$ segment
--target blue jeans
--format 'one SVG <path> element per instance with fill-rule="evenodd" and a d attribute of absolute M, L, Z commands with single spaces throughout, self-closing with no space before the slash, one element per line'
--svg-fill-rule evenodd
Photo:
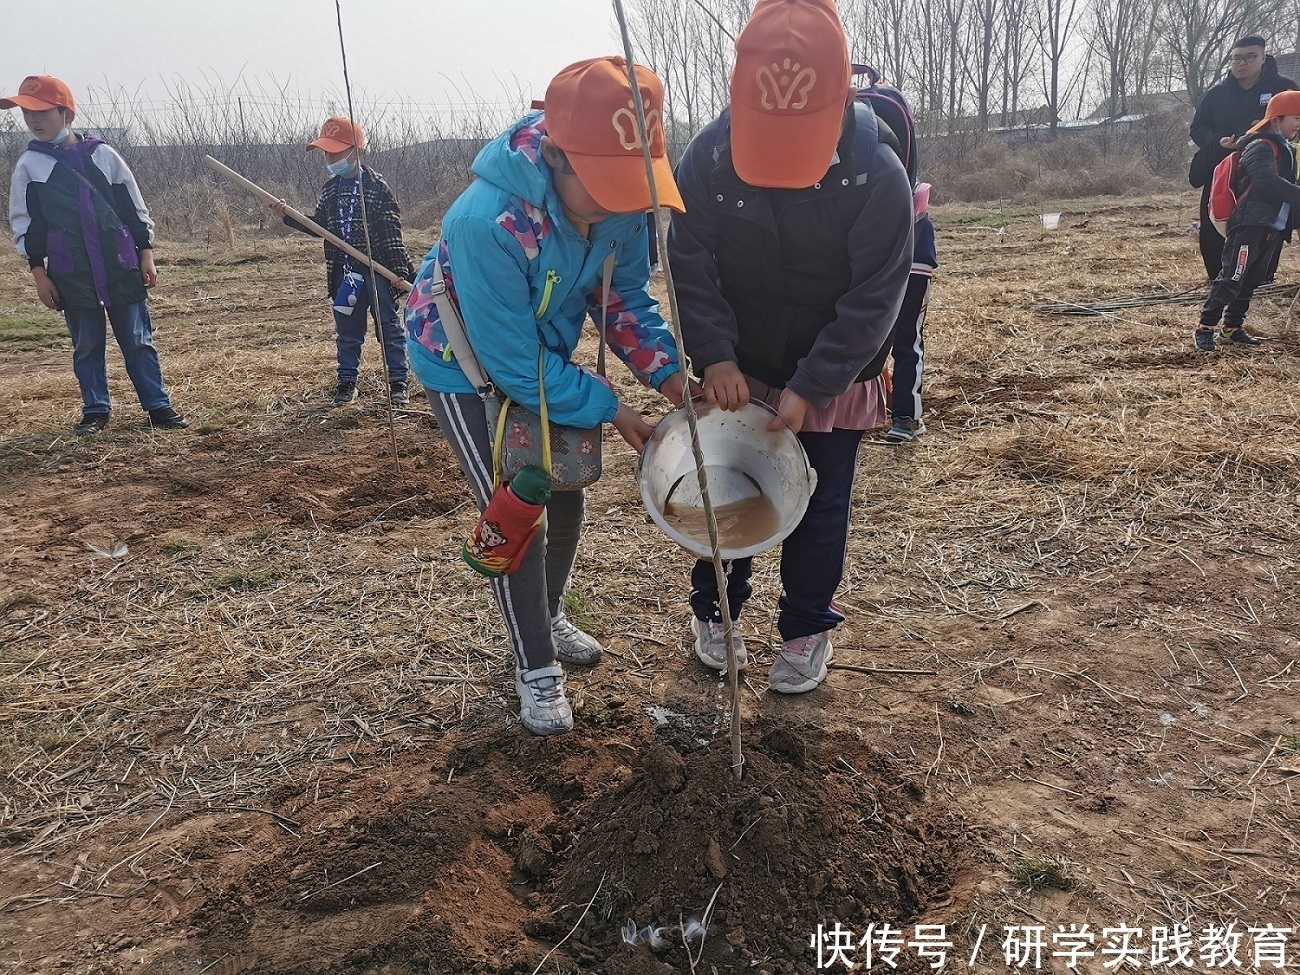
<path fill-rule="evenodd" d="M 73 369 L 81 390 L 84 414 L 109 414 L 111 406 L 106 367 L 106 336 L 105 311 L 123 355 L 126 369 L 144 410 L 148 411 L 168 407 L 170 400 L 163 383 L 158 355 L 152 341 L 152 327 L 147 301 L 104 308 L 65 308 L 64 315 L 74 348 Z"/>
<path fill-rule="evenodd" d="M 832 600 L 842 579 L 846 553 L 849 512 L 858 448 L 864 432 L 836 429 L 828 433 L 802 433 L 798 436 L 819 479 L 802 521 L 782 544 L 780 569 L 783 591 L 779 604 L 778 629 L 784 641 L 831 630 L 845 619 Z M 711 561 L 699 560 L 692 571 L 691 606 L 697 619 L 720 620 L 716 573 Z M 727 590 L 729 607 L 734 618 L 739 618 L 741 607 L 751 594 L 752 558 L 733 559 L 727 567 Z"/>
<path fill-rule="evenodd" d="M 405 331 L 388 282 L 381 277 L 376 276 L 378 296 L 369 302 L 370 314 L 380 325 L 389 381 L 406 383 L 408 374 Z M 363 301 L 359 301 L 350 315 L 334 311 L 337 337 L 338 382 L 356 382 L 358 378 L 362 346 L 367 332 L 367 316 L 363 310 Z M 366 272 L 362 298 L 370 291 L 370 276 Z"/>

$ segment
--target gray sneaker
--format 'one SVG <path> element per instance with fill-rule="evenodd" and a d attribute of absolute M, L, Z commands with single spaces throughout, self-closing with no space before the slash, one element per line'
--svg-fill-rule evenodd
<path fill-rule="evenodd" d="M 833 659 L 833 649 L 829 637 L 829 631 L 785 641 L 769 672 L 768 683 L 770 690 L 786 694 L 795 694 L 807 692 L 819 686 L 827 676 L 829 662 Z"/>
<path fill-rule="evenodd" d="M 543 736 L 567 733 L 573 729 L 573 717 L 571 708 L 564 693 L 563 681 L 564 677 L 563 669 L 558 663 L 549 666 L 522 672 L 516 672 L 515 685 L 520 701 L 520 719 L 525 728 L 533 734 Z"/>
<path fill-rule="evenodd" d="M 903 417 L 899 417 L 894 420 L 892 427 L 885 436 L 886 443 L 896 444 L 914 441 L 927 431 L 923 420 Z"/>
<path fill-rule="evenodd" d="M 599 662 L 604 649 L 599 642 L 567 619 L 562 609 L 560 614 L 552 619 L 551 625 L 557 658 L 564 663 L 579 665 L 590 665 Z"/>
<path fill-rule="evenodd" d="M 699 660 L 710 668 L 725 672 L 728 667 L 725 630 L 723 622 L 705 621 L 692 617 L 692 631 L 695 636 L 694 652 Z M 737 661 L 737 670 L 744 670 L 747 666 L 747 651 L 737 625 L 733 623 L 733 645 Z"/>

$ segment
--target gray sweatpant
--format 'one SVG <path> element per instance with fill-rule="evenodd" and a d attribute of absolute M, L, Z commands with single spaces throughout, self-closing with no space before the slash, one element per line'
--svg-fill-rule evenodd
<path fill-rule="evenodd" d="M 563 593 L 573 567 L 584 514 L 584 490 L 554 492 L 548 505 L 542 528 L 533 539 L 520 565 L 513 573 L 493 580 L 493 586 L 519 670 L 530 670 L 554 664 L 556 660 L 550 620 L 560 612 Z M 484 404 L 477 394 L 455 394 L 426 390 L 428 402 L 472 489 L 480 512 L 485 508 L 493 489 L 492 447 Z"/>

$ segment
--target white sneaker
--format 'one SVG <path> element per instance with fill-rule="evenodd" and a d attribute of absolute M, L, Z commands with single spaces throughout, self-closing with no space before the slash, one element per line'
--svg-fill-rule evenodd
<path fill-rule="evenodd" d="M 827 676 L 829 662 L 833 659 L 833 649 L 829 637 L 829 630 L 816 634 L 785 641 L 770 670 L 768 681 L 769 688 L 776 692 L 788 694 L 804 693 L 818 687 Z"/>
<path fill-rule="evenodd" d="M 564 672 L 558 663 L 549 666 L 522 672 L 516 672 L 515 687 L 520 700 L 520 719 L 525 728 L 531 733 L 542 736 L 567 733 L 573 729 L 573 714 L 563 688 Z"/>
<path fill-rule="evenodd" d="M 603 647 L 595 638 L 583 631 L 568 619 L 562 609 L 558 616 L 553 618 L 551 626 L 555 646 L 556 656 L 561 662 L 576 665 L 592 665 L 599 661 L 603 652 Z"/>
<path fill-rule="evenodd" d="M 725 672 L 728 667 L 726 644 L 725 626 L 722 622 L 704 621 L 692 616 L 692 631 L 696 637 L 694 647 L 695 654 L 700 661 L 710 668 Z M 737 670 L 744 670 L 747 665 L 747 651 L 737 625 L 733 622 L 733 644 L 737 661 Z"/>

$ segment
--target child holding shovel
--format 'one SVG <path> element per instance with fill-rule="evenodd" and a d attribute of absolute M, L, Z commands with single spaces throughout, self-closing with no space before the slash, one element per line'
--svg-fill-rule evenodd
<path fill-rule="evenodd" d="M 305 148 L 325 153 L 325 166 L 331 177 L 323 188 L 312 220 L 408 281 L 414 279 L 413 268 L 403 242 L 399 207 L 390 188 L 378 171 L 359 163 L 366 139 L 363 129 L 344 118 L 327 118 L 318 137 Z M 375 276 L 378 294 L 371 295 L 371 273 L 329 242 L 324 243 L 328 289 L 332 296 L 337 339 L 337 384 L 333 405 L 344 406 L 356 400 L 361 352 L 367 329 L 367 309 L 380 328 L 393 406 L 406 406 L 409 402 L 408 373 L 405 336 L 396 305 L 401 294 L 382 277 Z M 303 233 L 313 233 L 286 214 L 284 200 L 267 205 L 286 225 Z"/>
<path fill-rule="evenodd" d="M 82 437 L 100 432 L 110 421 L 110 393 L 106 374 L 106 314 L 122 352 L 128 374 L 153 429 L 181 429 L 188 423 L 171 405 L 153 342 L 147 294 L 159 277 L 152 252 L 153 224 L 131 170 L 119 154 L 94 136 L 74 134 L 75 101 L 66 83 L 49 76 L 30 76 L 23 81 L 16 96 L 0 99 L 0 109 L 22 108 L 24 121 L 34 137 L 17 162 L 11 185 L 9 215 L 18 254 L 28 261 L 39 299 L 49 308 L 62 312 L 74 347 L 73 369 L 83 396 L 83 414 L 74 431 Z"/>
<path fill-rule="evenodd" d="M 445 214 L 442 238 L 421 266 L 406 311 L 412 366 L 482 510 L 493 492 L 493 451 L 484 404 L 455 354 L 438 306 L 444 282 L 478 363 L 496 388 L 532 413 L 540 413 L 543 390 L 552 423 L 587 429 L 609 421 L 638 453 L 654 431 L 605 381 L 571 361 L 587 315 L 599 319 L 605 305 L 604 338 L 638 378 L 680 404 L 682 391 L 675 343 L 648 291 L 647 216 L 651 201 L 626 63 L 620 58 L 599 58 L 570 65 L 551 81 L 542 111 L 524 117 L 487 146 L 472 165 L 476 179 Z M 521 722 L 534 735 L 558 734 L 571 730 L 574 719 L 564 691 L 562 663 L 595 663 L 602 646 L 564 616 L 562 598 L 575 557 L 584 509 L 583 490 L 556 490 L 547 505 L 544 525 L 512 573 L 492 580 L 514 654 Z M 683 209 L 665 154 L 662 84 L 647 68 L 635 68 L 649 118 L 656 187 L 665 206 Z M 608 256 L 613 257 L 610 292 L 602 286 Z"/>

